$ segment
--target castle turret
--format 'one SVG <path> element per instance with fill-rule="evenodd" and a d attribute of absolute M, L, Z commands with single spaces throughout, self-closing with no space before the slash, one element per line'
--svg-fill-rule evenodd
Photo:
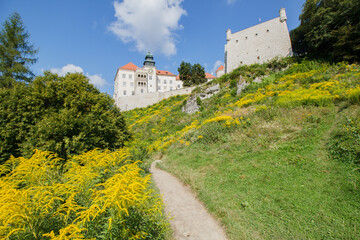
<path fill-rule="evenodd" d="M 149 52 L 148 52 L 145 58 L 145 60 L 143 64 L 145 65 L 143 66 L 155 66 L 155 63 L 153 59 L 153 55 Z"/>
<path fill-rule="evenodd" d="M 287 20 L 287 18 L 285 8 L 281 8 L 279 12 L 280 16 L 280 22 L 283 22 Z"/>
<path fill-rule="evenodd" d="M 229 28 L 226 32 L 226 40 L 229 41 L 231 40 L 231 31 Z"/>

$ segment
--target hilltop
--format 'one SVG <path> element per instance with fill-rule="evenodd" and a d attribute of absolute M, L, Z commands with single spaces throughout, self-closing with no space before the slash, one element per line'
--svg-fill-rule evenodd
<path fill-rule="evenodd" d="M 273 61 L 260 65 L 243 66 L 193 91 L 192 98 L 196 98 L 199 111 L 193 114 L 184 113 L 182 109 L 190 96 L 176 96 L 146 108 L 129 111 L 124 113 L 135 140 L 128 144 L 137 160 L 143 160 L 143 169 L 147 170 L 153 160 L 161 159 L 163 163 L 162 168 L 172 173 L 193 189 L 197 196 L 220 221 L 231 239 L 248 238 L 255 239 L 324 238 L 360 238 L 359 228 L 360 210 L 358 203 L 359 199 L 360 125 L 360 65 L 341 63 L 335 64 L 316 61 L 298 61 L 292 58 Z M 207 99 L 201 99 L 201 93 L 215 84 L 220 84 L 220 92 Z"/>

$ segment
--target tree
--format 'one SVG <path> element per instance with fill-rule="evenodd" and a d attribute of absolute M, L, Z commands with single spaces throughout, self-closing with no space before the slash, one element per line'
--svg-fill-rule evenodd
<path fill-rule="evenodd" d="M 335 61 L 360 61 L 360 0 L 307 0 L 304 5 L 302 12 L 299 18 L 301 22 L 300 26 L 290 32 L 294 52 L 300 55 L 307 55 L 311 57 L 323 58 Z"/>
<path fill-rule="evenodd" d="M 206 81 L 205 71 L 204 67 L 197 63 L 198 64 L 194 64 L 191 69 L 192 79 L 192 81 L 193 85 L 197 85 L 206 82 L 207 80 Z"/>
<path fill-rule="evenodd" d="M 191 68 L 192 68 L 191 64 L 186 62 L 182 61 L 179 68 L 178 69 L 180 79 L 183 81 L 183 86 L 191 86 Z"/>
<path fill-rule="evenodd" d="M 28 85 L 16 83 L 12 89 L 0 88 L 0 163 L 6 160 L 12 155 L 16 157 L 23 156 L 31 156 L 35 148 L 46 151 L 53 151 L 66 160 L 71 155 L 98 148 L 114 150 L 123 146 L 125 141 L 129 140 L 131 136 L 127 129 L 123 116 L 115 105 L 113 99 L 109 96 L 98 91 L 83 74 L 67 74 L 64 78 L 46 71 L 43 76 L 39 76 Z"/>
<path fill-rule="evenodd" d="M 5 87 L 9 88 L 13 86 L 15 81 L 22 81 L 27 83 L 31 81 L 34 75 L 30 70 L 29 67 L 30 64 L 34 64 L 37 60 L 34 55 L 39 51 L 35 49 L 33 45 L 29 44 L 29 33 L 26 31 L 21 18 L 18 13 L 14 13 L 3 23 L 3 28 L 0 32 L 0 87 Z"/>
<path fill-rule="evenodd" d="M 205 72 L 204 67 L 197 63 L 197 64 L 192 65 L 189 63 L 182 61 L 178 70 L 180 77 L 180 78 L 183 82 L 183 86 L 188 86 L 197 85 L 206 82 Z"/>

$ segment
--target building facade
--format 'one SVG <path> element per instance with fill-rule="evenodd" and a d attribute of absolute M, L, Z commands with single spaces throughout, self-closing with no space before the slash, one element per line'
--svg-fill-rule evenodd
<path fill-rule="evenodd" d="M 223 65 L 222 65 L 214 72 L 216 73 L 216 77 L 218 78 L 225 74 L 225 69 Z"/>
<path fill-rule="evenodd" d="M 114 99 L 121 97 L 139 95 L 147 93 L 163 92 L 176 90 L 182 88 L 182 81 L 176 79 L 176 75 L 168 71 L 157 70 L 155 63 L 153 59 L 153 55 L 149 52 L 146 56 L 142 67 L 140 68 L 131 62 L 119 68 L 118 69 L 114 79 Z"/>
<path fill-rule="evenodd" d="M 279 56 L 281 57 L 292 56 L 292 48 L 288 28 L 286 23 L 287 19 L 286 13 L 283 7 L 279 12 L 280 16 L 268 21 L 232 34 L 229 28 L 226 33 L 225 56 L 225 73 L 228 73 L 242 65 L 247 65 L 257 63 L 262 63 L 273 58 Z"/>

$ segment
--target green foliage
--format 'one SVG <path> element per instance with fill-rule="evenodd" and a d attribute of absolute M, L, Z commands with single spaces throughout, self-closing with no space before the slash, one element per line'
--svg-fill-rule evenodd
<path fill-rule="evenodd" d="M 34 75 L 29 69 L 29 65 L 36 63 L 37 58 L 34 57 L 38 50 L 34 49 L 33 45 L 29 44 L 29 33 L 26 31 L 21 18 L 18 13 L 14 13 L 4 22 L 3 27 L 0 33 L 0 88 L 4 87 L 9 88 L 13 86 L 16 81 L 30 82 Z"/>
<path fill-rule="evenodd" d="M 359 232 L 352 231 L 359 228 L 360 211 L 358 206 L 360 182 L 359 168 L 348 162 L 355 162 L 356 152 L 358 148 L 359 115 L 353 114 L 358 106 L 360 67 L 356 64 L 339 63 L 335 64 L 319 61 L 300 60 L 296 58 L 274 59 L 267 63 L 244 66 L 215 80 L 222 86 L 219 93 L 210 98 L 201 100 L 204 110 L 193 114 L 186 114 L 180 110 L 186 96 L 168 99 L 147 108 L 125 112 L 131 129 L 135 133 L 136 145 L 141 146 L 140 141 L 149 148 L 149 158 L 157 159 L 161 157 L 165 159 L 163 167 L 190 185 L 211 212 L 220 219 L 224 225 L 230 239 L 287 239 L 307 237 L 313 239 L 359 239 Z M 338 105 L 352 122 L 351 132 L 344 128 L 342 135 L 335 134 L 342 125 L 333 123 L 339 122 Z M 240 76 L 250 84 L 241 94 L 237 95 L 234 87 Z M 331 148 L 326 147 L 335 140 L 344 150 L 338 153 L 339 161 L 329 158 L 330 150 L 340 149 L 335 145 Z M 261 83 L 252 83 L 257 76 L 262 78 Z M 345 160 L 350 151 L 352 155 L 352 160 Z M 196 93 L 202 92 L 201 88 L 197 88 Z"/>
<path fill-rule="evenodd" d="M 196 100 L 197 102 L 198 107 L 199 105 L 199 110 L 202 111 L 204 110 L 204 107 L 201 99 L 198 95 Z"/>
<path fill-rule="evenodd" d="M 339 160 L 344 162 L 351 163 L 360 164 L 360 111 L 359 107 L 353 107 L 346 110 L 340 117 L 335 130 L 332 134 L 328 145 L 329 151 L 332 157 Z"/>
<path fill-rule="evenodd" d="M 205 73 L 204 67 L 197 63 L 197 64 L 192 65 L 189 63 L 182 61 L 178 70 L 180 77 L 180 78 L 183 82 L 183 86 L 187 86 L 198 85 L 206 82 Z"/>
<path fill-rule="evenodd" d="M 30 156 L 34 148 L 53 151 L 65 159 L 74 154 L 78 154 L 95 148 L 108 149 L 114 150 L 123 146 L 124 142 L 130 138 L 123 116 L 115 105 L 110 96 L 101 93 L 94 86 L 90 84 L 87 78 L 81 74 L 67 74 L 64 78 L 46 71 L 43 76 L 37 77 L 30 85 L 16 84 L 13 89 L 0 89 L 0 137 L 2 145 L 0 152 L 0 162 L 8 159 L 10 155 L 19 156 Z"/>
<path fill-rule="evenodd" d="M 182 61 L 179 68 L 178 69 L 180 79 L 183 81 L 183 86 L 188 87 L 186 86 L 191 86 L 191 77 L 192 79 L 191 68 L 192 68 L 191 64 L 186 62 Z"/>
<path fill-rule="evenodd" d="M 301 24 L 290 33 L 294 52 L 300 55 L 308 55 L 312 57 L 329 59 L 335 61 L 360 61 L 360 23 L 359 19 L 360 9 L 360 2 L 357 0 L 307 0 L 300 16 Z"/>

